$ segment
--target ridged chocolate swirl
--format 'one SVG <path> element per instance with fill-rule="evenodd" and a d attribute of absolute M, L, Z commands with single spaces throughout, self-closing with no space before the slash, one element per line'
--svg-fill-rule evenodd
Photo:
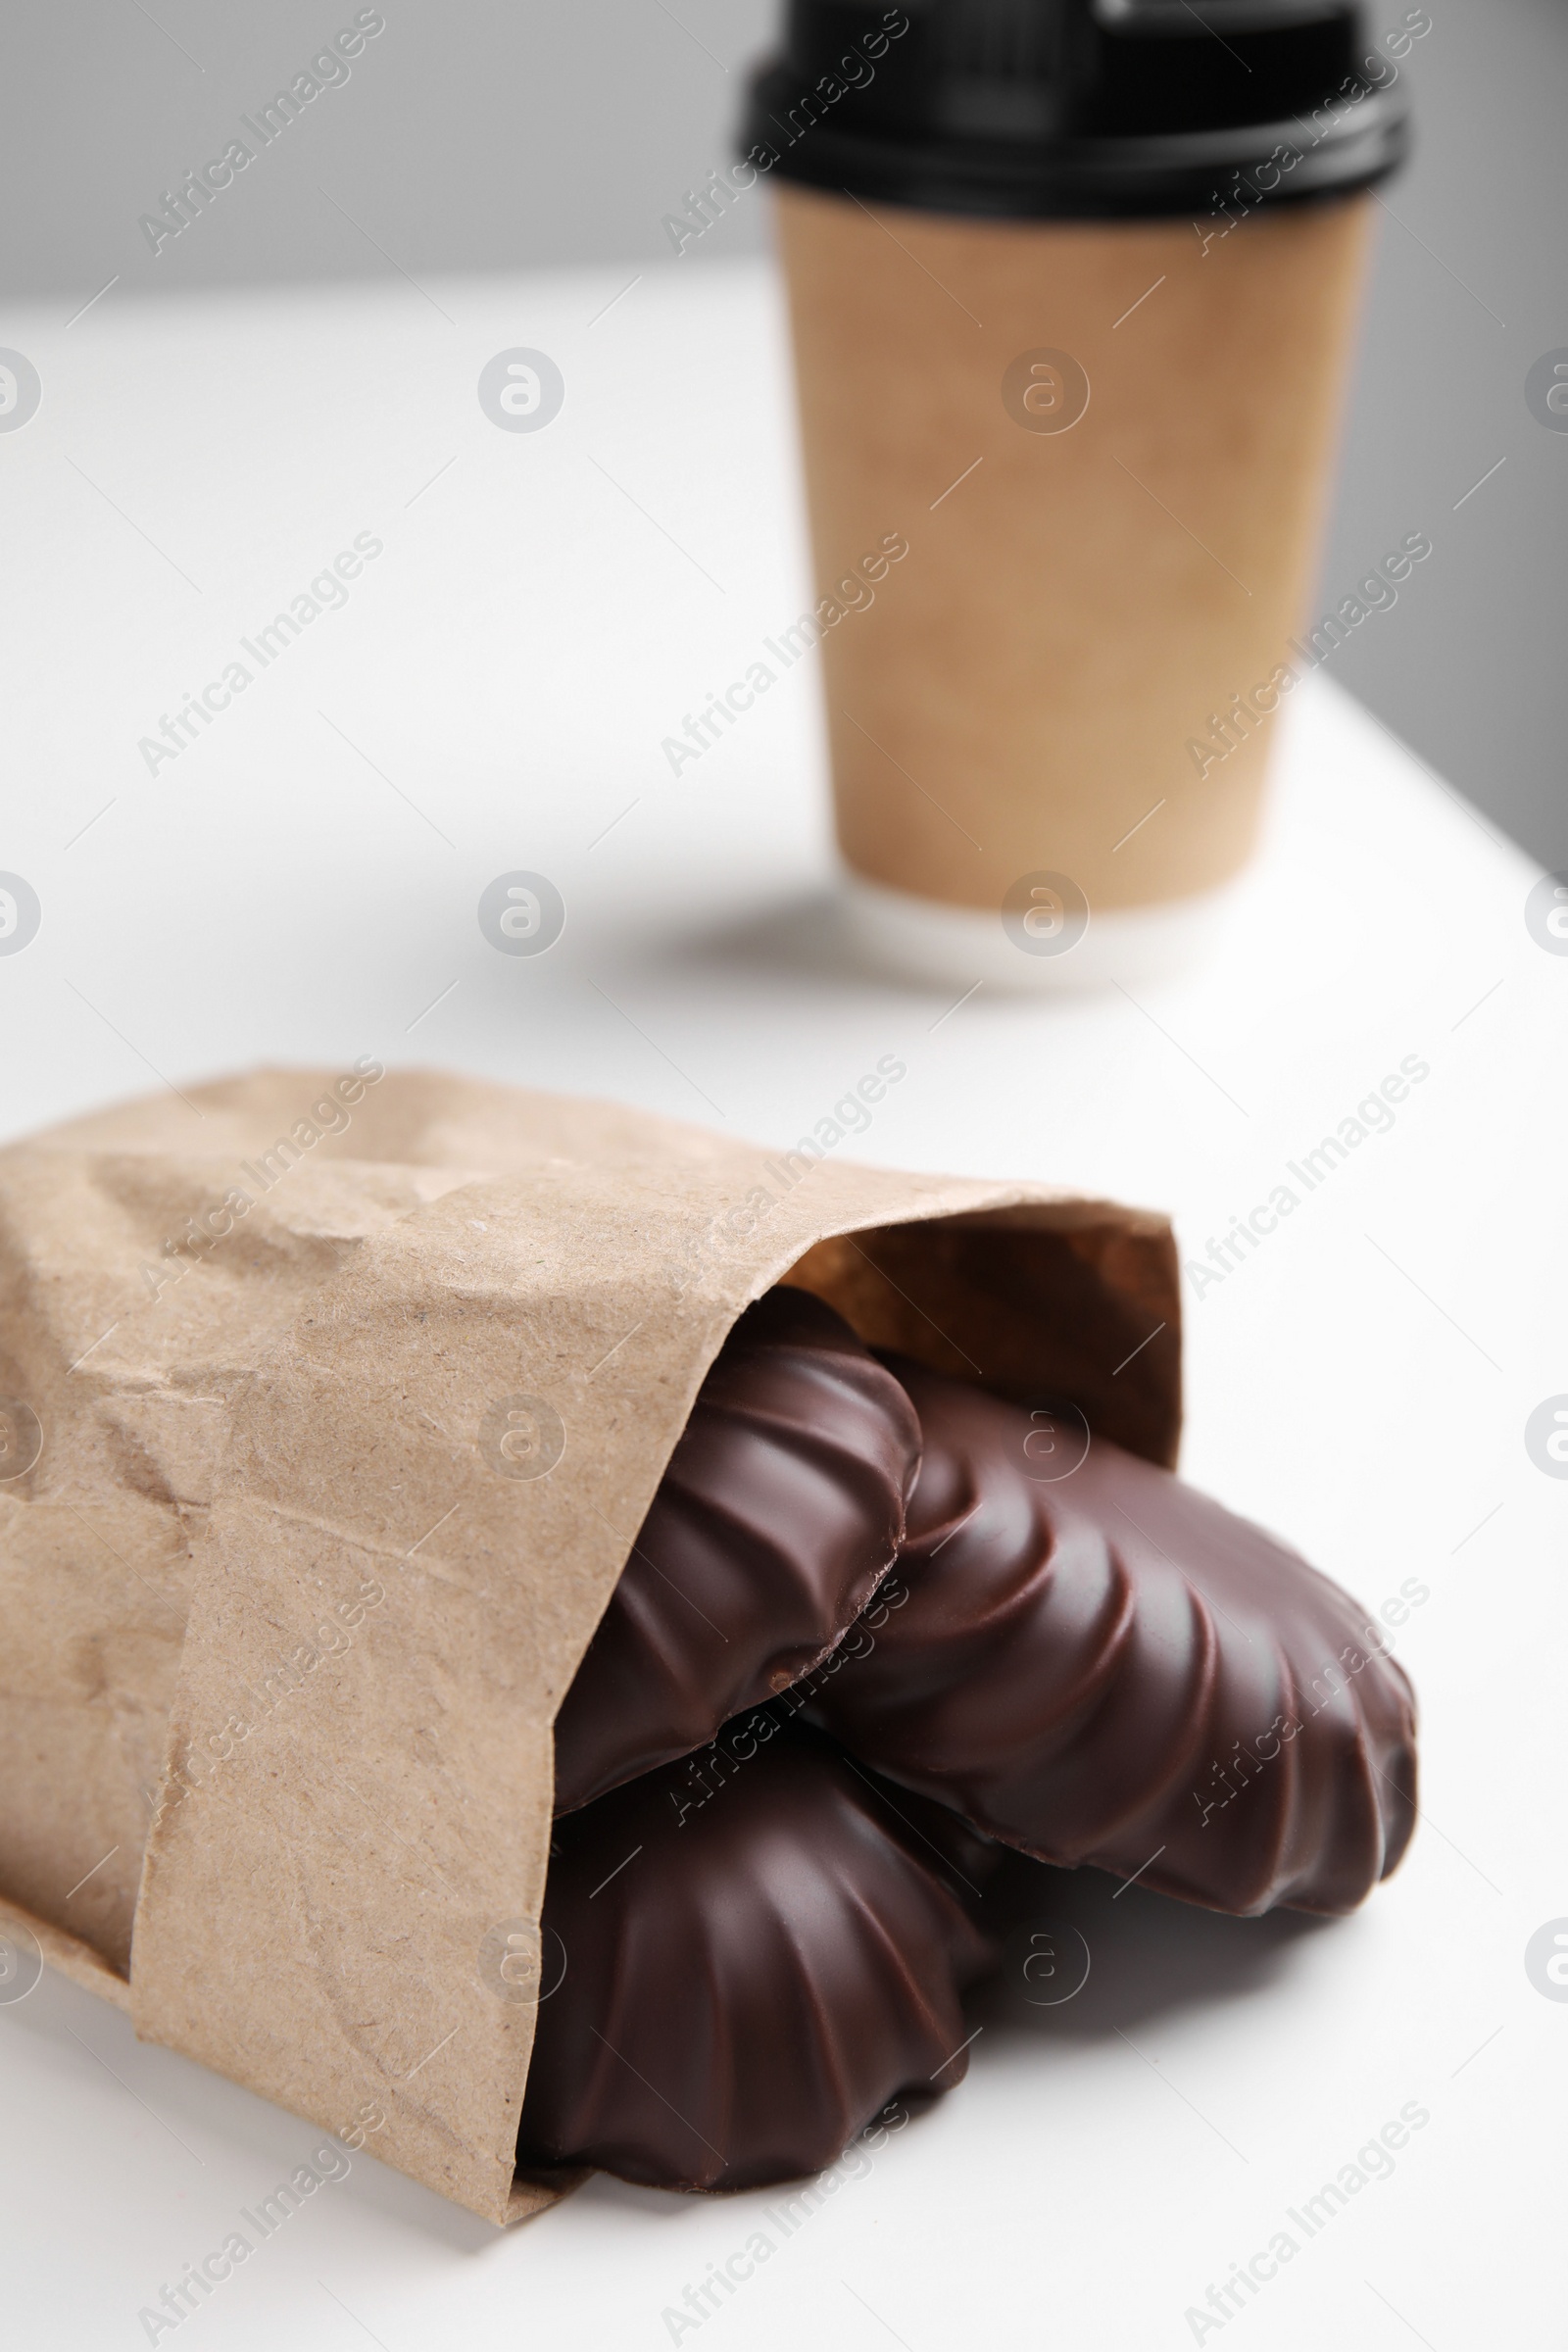
<path fill-rule="evenodd" d="M 812 1717 L 879 1772 L 956 1808 L 980 1831 L 1053 1863 L 1089 1863 L 1220 1911 L 1250 1915 L 1280 1904 L 1320 1914 L 1348 1911 L 1400 1860 L 1415 1821 L 1415 1709 L 1409 1683 L 1362 1610 L 1298 1555 L 1168 1474 L 1097 1438 L 1079 1468 L 1052 1483 L 1025 1449 L 1033 1427 L 1028 1413 L 980 1390 L 894 1359 L 921 1419 L 925 1451 L 896 1578 L 881 1602 L 905 1592 L 868 1644 L 813 1687 Z"/>
<path fill-rule="evenodd" d="M 638 1774 L 702 1746 L 731 1717 L 786 1688 L 825 1657 L 853 1622 L 895 1556 L 919 1457 L 920 1428 L 906 1394 L 832 1309 L 808 1292 L 774 1289 L 742 1315 L 710 1369 L 608 1607 L 556 1723 L 556 1811 L 564 1814 Z"/>
<path fill-rule="evenodd" d="M 737 2189 L 821 2170 L 900 2092 L 940 2093 L 967 2071 L 959 1988 L 993 1963 L 994 1946 L 974 1922 L 982 1880 L 998 1853 L 917 1799 L 885 1794 L 824 1740 L 763 1711 L 729 1729 L 706 1763 L 707 1797 L 695 1803 L 692 1776 L 672 1769 L 646 1776 L 558 1823 L 544 1907 L 544 1987 L 517 2149 L 522 2166 L 592 2165 L 637 2182 L 686 2189 Z"/>

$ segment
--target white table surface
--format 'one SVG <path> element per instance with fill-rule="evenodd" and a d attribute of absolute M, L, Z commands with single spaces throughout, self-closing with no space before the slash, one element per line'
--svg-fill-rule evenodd
<path fill-rule="evenodd" d="M 992 2008 L 968 2082 L 785 2239 L 754 2198 L 683 2201 L 599 2180 L 541 2221 L 503 2236 L 362 2156 L 186 2322 L 179 2341 L 216 2347 L 662 2346 L 684 2288 L 764 2228 L 776 2249 L 731 2301 L 677 2338 L 707 2346 L 1183 2346 L 1197 2339 L 1186 2315 L 1410 2101 L 1430 2124 L 1210 2341 L 1292 2348 L 1551 2341 L 1568 2014 L 1526 1979 L 1526 1940 L 1568 1907 L 1561 1729 L 1567 1491 L 1526 1456 L 1526 1416 L 1568 1383 L 1562 1245 L 1564 958 L 1542 952 L 1523 920 L 1534 869 L 1326 681 L 1295 697 L 1268 854 L 1216 963 L 1181 987 L 1056 1005 L 909 993 L 858 976 L 833 947 L 816 683 L 805 662 L 678 782 L 660 743 L 807 601 L 777 303 L 765 273 L 673 268 L 633 284 L 601 274 L 136 309 L 109 295 L 79 320 L 10 311 L 0 333 L 42 376 L 39 414 L 0 443 L 6 700 L 0 862 L 38 891 L 43 927 L 0 971 L 5 1136 L 108 1099 L 267 1058 L 343 1063 L 364 1053 L 620 1098 L 787 1144 L 890 1051 L 909 1065 L 858 1148 L 877 1160 L 1046 1178 L 1169 1207 L 1191 1258 L 1410 1054 L 1431 1076 L 1239 1272 L 1188 1301 L 1188 1475 L 1291 1536 L 1373 1605 L 1416 1576 L 1431 1592 L 1397 1639 L 1424 1699 L 1426 1817 L 1404 1870 L 1352 1920 L 1327 1928 L 1224 1922 L 1084 1873 L 1060 1896 L 1094 1952 L 1089 1986 L 1060 2009 Z M 309 2150 L 312 2128 L 133 2035 L 123 2018 L 53 1977 L 0 2015 L 0 2295 L 6 2343 L 93 2351 L 147 2341 L 137 2313 Z M 136 743 L 363 531 L 385 551 L 195 745 L 149 776 Z M 569 909 L 562 942 L 537 961 L 493 953 L 474 917 L 483 885 L 514 867 L 554 877 Z M 479 368 L 506 346 L 544 348 L 565 373 L 566 407 L 543 432 L 501 433 L 476 402 Z"/>

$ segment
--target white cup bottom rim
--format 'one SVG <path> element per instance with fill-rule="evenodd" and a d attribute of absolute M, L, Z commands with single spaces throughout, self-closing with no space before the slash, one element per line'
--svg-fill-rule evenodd
<path fill-rule="evenodd" d="M 1033 954 L 1015 944 L 998 912 L 917 897 L 845 868 L 839 882 L 844 931 L 858 959 L 880 973 L 920 984 L 964 985 L 981 980 L 1000 990 L 1025 995 L 1074 993 L 1184 976 L 1208 961 L 1240 891 L 1237 880 L 1181 900 L 1090 912 L 1086 930 L 1068 946 Z"/>

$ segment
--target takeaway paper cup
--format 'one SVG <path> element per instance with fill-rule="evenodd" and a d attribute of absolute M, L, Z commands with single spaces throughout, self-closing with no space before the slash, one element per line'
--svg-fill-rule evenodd
<path fill-rule="evenodd" d="M 1226 14 L 1228 29 L 1158 0 L 1014 0 L 1005 39 L 979 0 L 943 0 L 911 17 L 798 2 L 781 63 L 759 78 L 749 129 L 752 159 L 772 172 L 793 332 L 838 833 L 853 929 L 873 958 L 920 978 L 1048 987 L 1142 977 L 1182 963 L 1210 932 L 1256 837 L 1274 717 L 1304 664 L 1292 650 L 1310 588 L 1369 234 L 1368 183 L 1394 166 L 1403 133 L 1392 56 L 1360 56 L 1352 8 L 1254 0 Z M 878 34 L 836 51 L 861 16 Z"/>

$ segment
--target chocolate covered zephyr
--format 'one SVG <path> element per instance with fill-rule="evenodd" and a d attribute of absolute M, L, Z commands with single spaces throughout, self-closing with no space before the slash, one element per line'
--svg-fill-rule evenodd
<path fill-rule="evenodd" d="M 1054 1478 L 1028 1447 L 1035 1425 L 1024 1409 L 901 1359 L 896 1367 L 920 1415 L 925 1449 L 892 1600 L 876 1636 L 813 1685 L 812 1715 L 857 1755 L 904 1785 L 954 1805 L 978 1829 L 1052 1863 L 1092 1863 L 1217 1910 L 1252 1915 L 1278 1904 L 1322 1914 L 1347 1912 L 1398 1864 L 1414 1825 L 1415 1714 L 1408 1681 L 1358 1605 L 1299 1556 L 1165 1472 L 1098 1438 L 1071 1475 Z"/>
<path fill-rule="evenodd" d="M 697 1803 L 690 1775 L 669 1769 L 644 1777 L 557 1824 L 544 1911 L 545 1984 L 517 2147 L 521 2165 L 588 2164 L 653 2186 L 710 2189 L 761 2185 L 822 2169 L 898 2093 L 937 2094 L 960 2079 L 968 2063 L 959 1990 L 993 1962 L 995 1946 L 976 1923 L 988 1862 L 982 1843 L 897 1793 L 891 1800 L 827 1742 L 763 1711 L 725 1732 Z"/>
<path fill-rule="evenodd" d="M 556 1724 L 556 1810 L 564 1814 L 634 1776 L 703 1745 L 726 1720 L 788 1687 L 823 1658 L 850 1626 L 895 1556 L 919 1457 L 919 1423 L 904 1389 L 830 1307 L 807 1292 L 780 1287 L 743 1313 L 711 1368 Z"/>

